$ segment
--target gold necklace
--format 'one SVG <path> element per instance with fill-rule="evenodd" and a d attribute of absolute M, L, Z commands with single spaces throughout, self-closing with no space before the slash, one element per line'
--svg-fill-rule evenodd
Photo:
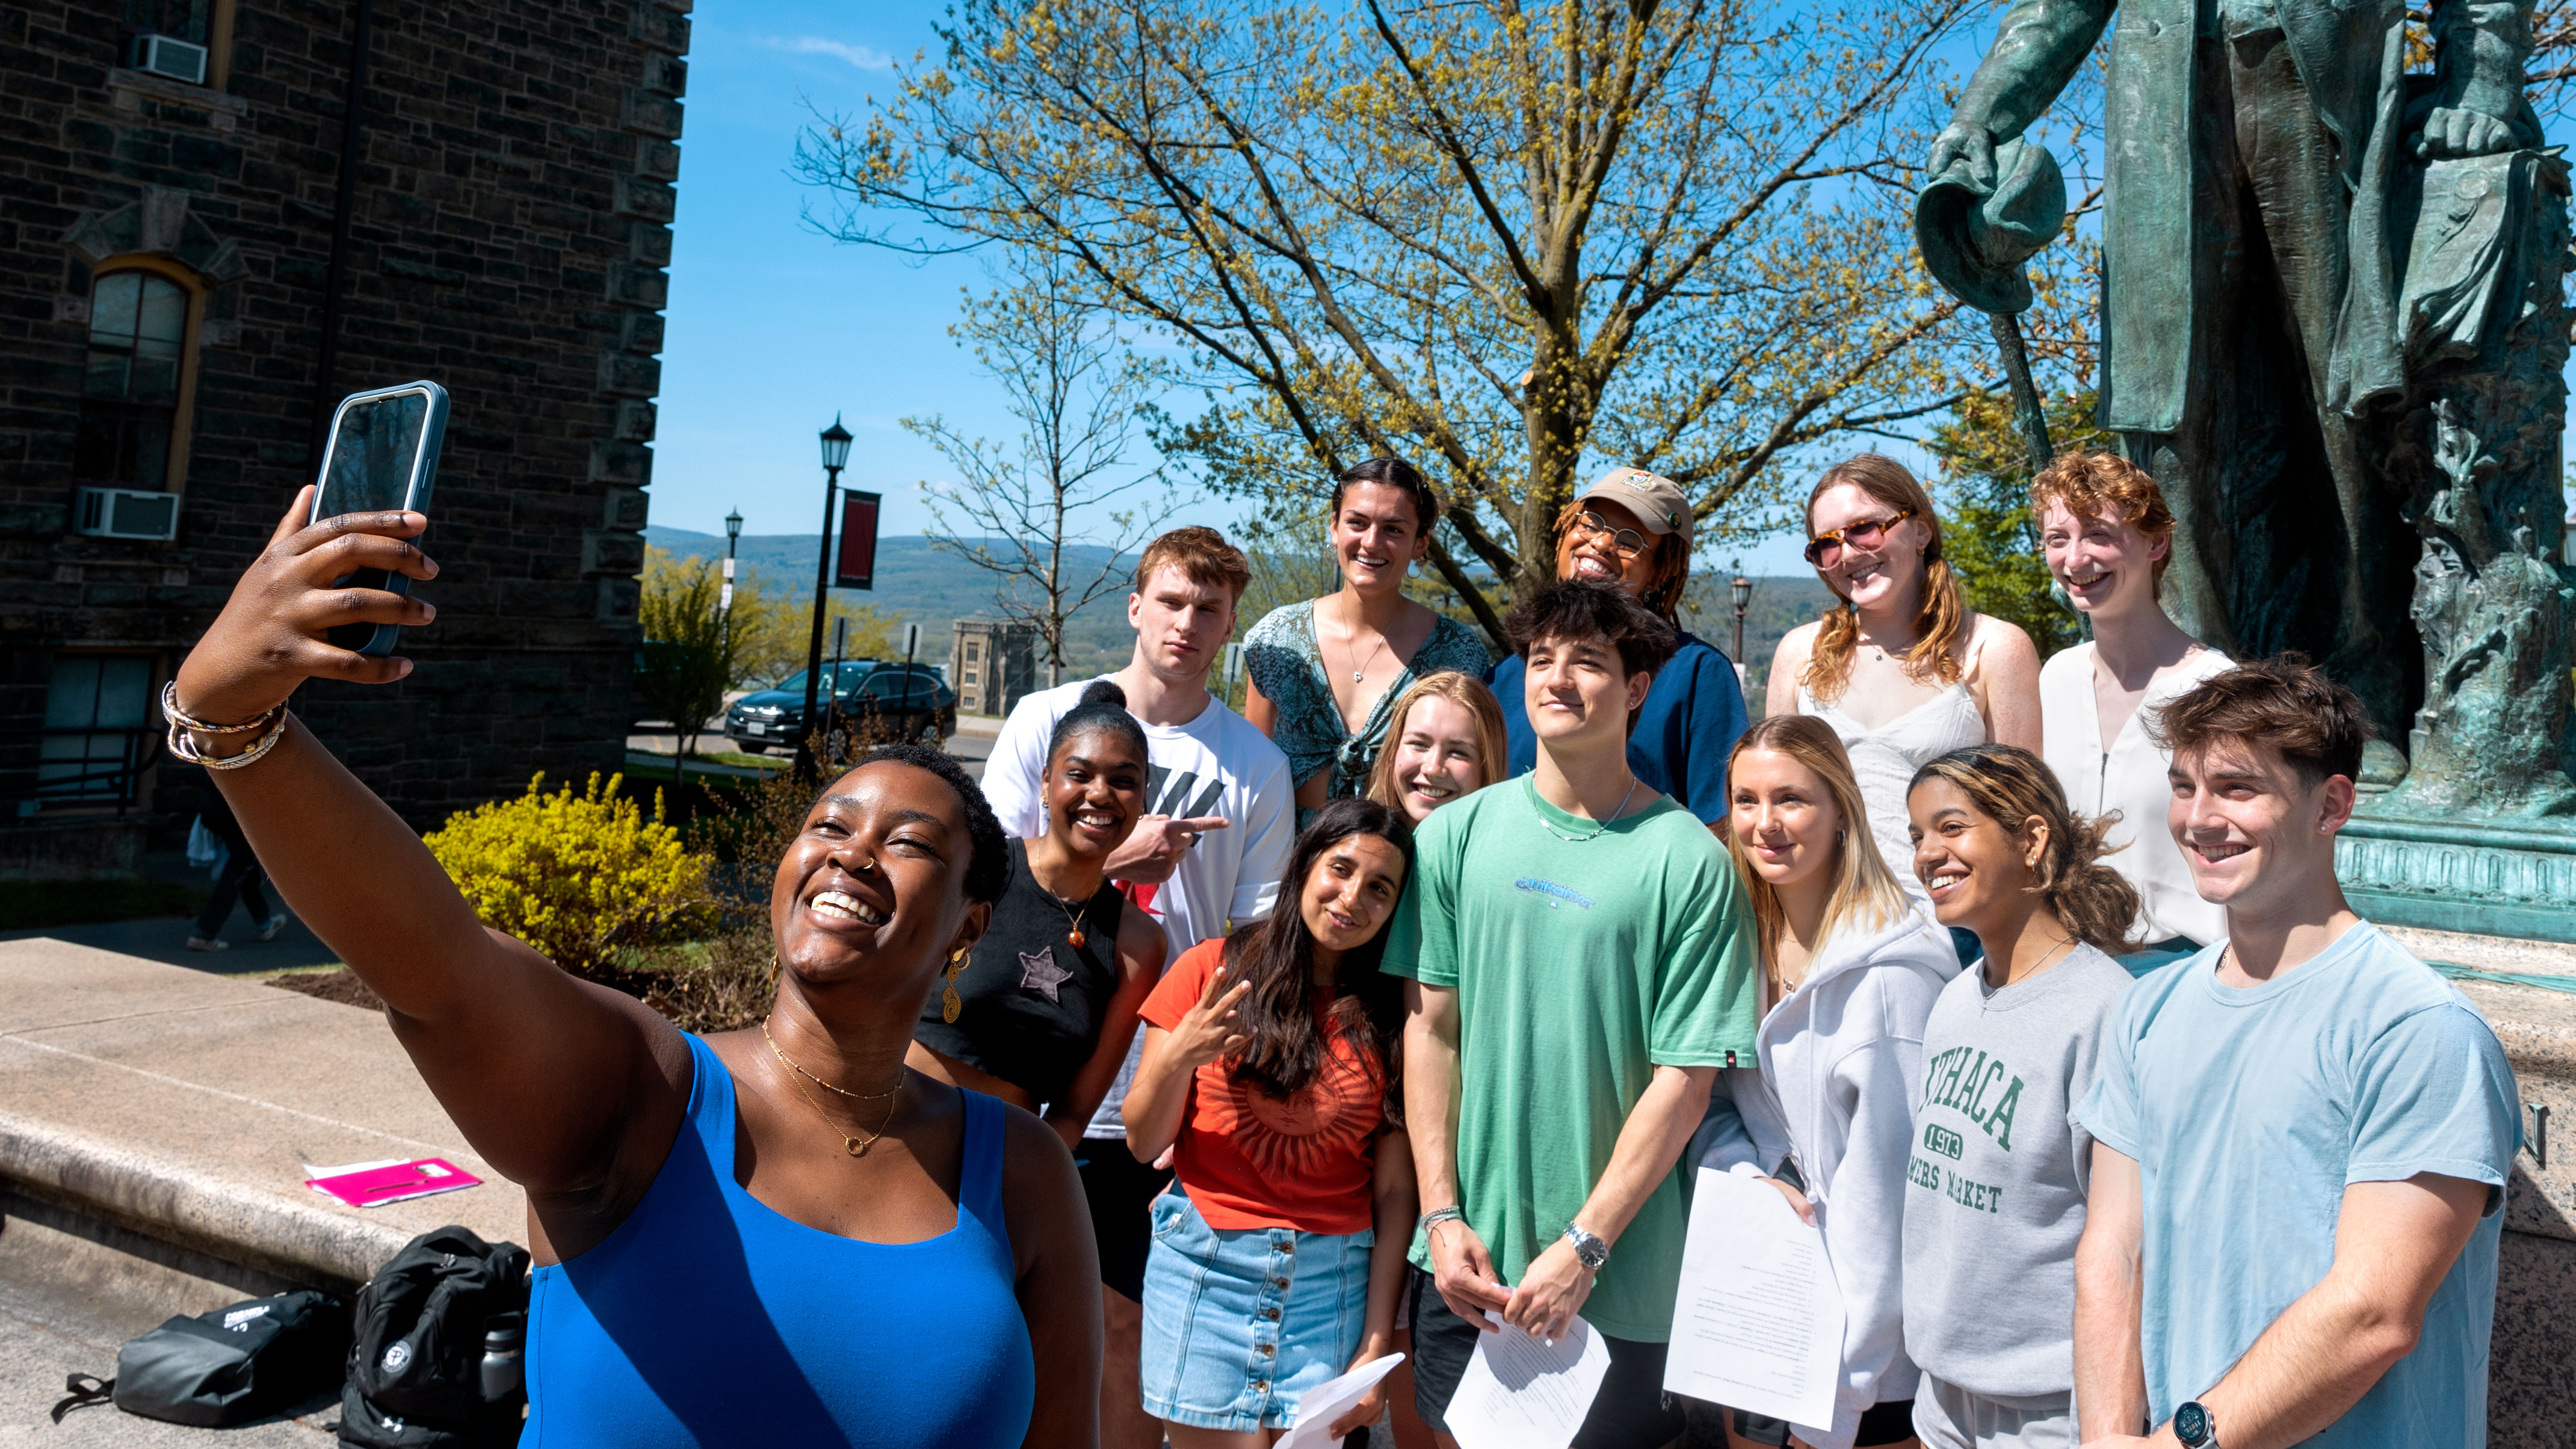
<path fill-rule="evenodd" d="M 883 1136 L 898 1103 L 904 1081 L 899 1079 L 897 1087 L 885 1093 L 863 1094 L 853 1092 L 816 1077 L 789 1058 L 775 1042 L 764 1021 L 761 1028 L 770 1049 L 780 1062 L 792 1071 L 791 1086 L 842 1140 L 847 1155 L 860 1159 Z M 888 1105 L 876 1129 L 861 1140 L 841 1131 L 820 1102 L 796 1079 L 801 1077 L 849 1098 L 867 1101 L 879 1097 L 888 1098 Z"/>

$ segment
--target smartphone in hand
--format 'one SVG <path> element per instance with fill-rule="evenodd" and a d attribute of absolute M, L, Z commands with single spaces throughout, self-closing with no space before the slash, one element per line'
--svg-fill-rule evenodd
<path fill-rule="evenodd" d="M 397 510 L 427 512 L 448 411 L 448 394 L 434 382 L 421 381 L 350 395 L 337 407 L 323 453 L 311 522 L 351 513 Z M 376 657 L 392 653 L 400 630 L 396 625 L 360 623 L 332 627 L 325 636 L 331 644 Z M 334 587 L 381 589 L 408 595 L 411 579 L 384 570 L 363 569 L 334 581 Z"/>

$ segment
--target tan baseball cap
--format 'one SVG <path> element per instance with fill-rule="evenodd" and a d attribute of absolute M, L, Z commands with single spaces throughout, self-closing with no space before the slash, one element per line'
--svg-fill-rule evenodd
<path fill-rule="evenodd" d="M 1667 478 L 1629 466 L 1612 469 L 1577 495 L 1577 503 L 1599 498 L 1619 504 L 1636 517 L 1648 532 L 1657 535 L 1679 532 L 1686 550 L 1691 543 L 1694 521 L 1691 507 L 1679 485 Z"/>

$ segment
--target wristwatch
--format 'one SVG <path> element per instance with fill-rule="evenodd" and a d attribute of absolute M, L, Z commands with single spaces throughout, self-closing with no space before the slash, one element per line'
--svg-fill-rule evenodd
<path fill-rule="evenodd" d="M 2195 1400 L 2181 1404 L 2170 1421 L 2176 1437 L 2184 1449 L 2220 1449 L 2214 1417 L 2205 1406 Z"/>
<path fill-rule="evenodd" d="M 1576 1257 L 1581 1265 L 1596 1272 L 1605 1265 L 1609 1255 L 1609 1245 L 1602 1239 L 1574 1223 L 1568 1223 L 1563 1236 L 1573 1245 Z"/>

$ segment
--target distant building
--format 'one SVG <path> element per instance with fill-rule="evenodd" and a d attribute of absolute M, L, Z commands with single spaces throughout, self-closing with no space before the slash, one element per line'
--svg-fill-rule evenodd
<path fill-rule="evenodd" d="M 1025 621 L 968 618 L 956 619 L 947 679 L 959 695 L 959 713 L 994 716 L 1005 715 L 1018 700 L 1043 685 L 1036 672 L 1036 628 Z"/>
<path fill-rule="evenodd" d="M 45 821 L 99 832 L 97 815 L 193 805 L 195 777 L 159 757 L 157 693 L 310 474 L 320 421 L 345 393 L 426 377 L 447 387 L 454 404 L 426 542 L 444 573 L 421 591 L 441 617 L 404 644 L 421 669 L 394 689 L 307 686 L 298 711 L 343 758 L 415 823 L 521 787 L 534 770 L 569 778 L 622 762 L 663 322 L 691 0 L 456 0 L 443 6 L 280 7 L 243 0 L 25 0 L 0 62 L 0 383 L 0 823 L 20 822 L 0 861 L 38 849 Z"/>

